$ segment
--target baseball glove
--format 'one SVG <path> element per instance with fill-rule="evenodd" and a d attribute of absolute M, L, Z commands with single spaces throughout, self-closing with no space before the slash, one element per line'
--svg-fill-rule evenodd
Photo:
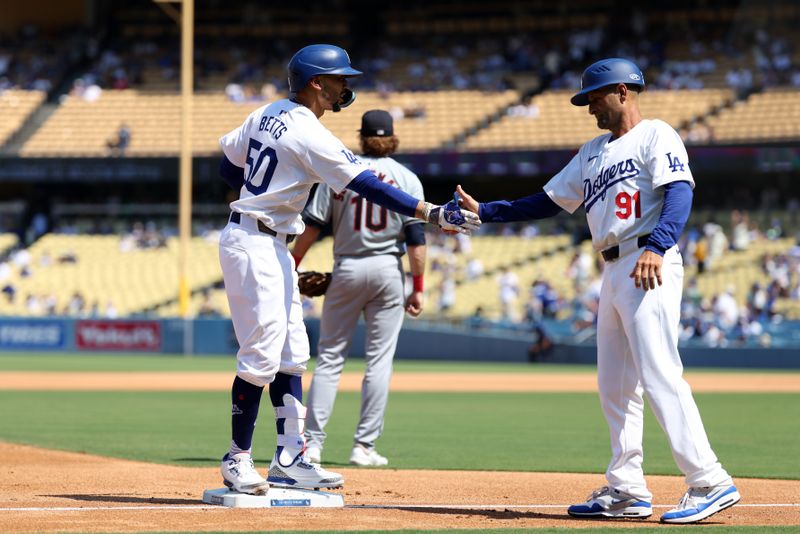
<path fill-rule="evenodd" d="M 305 271 L 298 274 L 298 283 L 299 291 L 303 296 L 314 297 L 324 295 L 330 285 L 332 278 L 331 273 L 323 273 L 315 271 Z"/>

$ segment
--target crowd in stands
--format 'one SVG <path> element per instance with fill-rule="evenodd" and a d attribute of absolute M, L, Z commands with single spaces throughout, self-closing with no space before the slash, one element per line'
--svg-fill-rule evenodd
<path fill-rule="evenodd" d="M 89 303 L 80 291 L 75 291 L 63 306 L 59 308 L 59 296 L 52 293 L 29 293 L 25 295 L 20 295 L 12 275 L 16 274 L 22 279 L 34 276 L 42 277 L 47 276 L 47 271 L 54 263 L 67 264 L 79 264 L 79 259 L 73 252 L 66 251 L 54 258 L 46 251 L 39 256 L 38 261 L 33 262 L 29 250 L 23 247 L 16 247 L 0 260 L 0 291 L 6 304 L 13 304 L 19 299 L 24 298 L 25 310 L 29 316 L 60 316 L 90 318 L 115 318 L 119 316 L 113 302 L 110 298 L 104 303 L 97 301 Z"/>
<path fill-rule="evenodd" d="M 594 27 L 584 23 L 571 27 L 529 32 L 510 30 L 465 35 L 456 33 L 403 35 L 384 32 L 377 39 L 355 33 L 332 40 L 349 48 L 354 64 L 366 74 L 353 82 L 358 89 L 370 89 L 387 96 L 400 92 L 460 89 L 489 91 L 518 90 L 521 100 L 504 111 L 515 119 L 546 122 L 547 106 L 540 112 L 531 94 L 552 89 L 573 90 L 580 85 L 580 74 L 588 63 L 602 56 L 623 56 L 635 60 L 646 73 L 648 89 L 697 89 L 707 87 L 731 87 L 739 98 L 773 87 L 800 87 L 800 63 L 797 59 L 796 17 L 783 20 L 743 17 L 733 23 L 728 19 L 693 21 L 654 20 L 657 12 L 642 8 L 619 20 L 601 16 Z M 180 85 L 178 33 L 166 16 L 155 25 L 152 17 L 137 29 L 124 15 L 125 3 L 121 3 L 119 21 L 95 34 L 84 30 L 69 30 L 54 36 L 44 36 L 35 27 L 27 26 L 13 39 L 0 41 L 0 90 L 16 87 L 60 93 L 61 97 L 91 102 L 103 98 L 103 93 L 131 88 L 175 93 Z M 215 23 L 202 24 L 202 4 L 198 13 L 199 29 L 195 45 L 195 86 L 199 91 L 224 92 L 231 101 L 249 104 L 268 101 L 286 93 L 285 62 L 292 52 L 309 41 L 311 36 L 240 35 L 222 40 L 201 31 Z M 730 142 L 730 126 L 714 121 L 719 108 L 731 106 L 729 96 L 709 109 L 680 119 L 683 123 L 675 125 L 688 145 Z M 127 120 L 132 126 L 120 124 L 114 134 L 106 133 L 89 149 L 116 157 L 130 154 L 132 134 L 135 155 L 151 149 L 141 139 L 151 140 L 155 134 L 143 135 L 136 120 Z M 423 97 L 406 105 L 387 104 L 395 120 L 433 118 Z M 220 31 L 233 24 L 242 24 L 236 13 L 253 7 L 231 6 L 232 18 L 219 22 Z M 796 136 L 779 124 L 763 135 L 769 139 Z M 32 154 L 43 148 L 35 141 L 26 143 Z M 433 144 L 462 143 L 463 139 L 451 137 Z M 160 23 L 170 30 L 163 32 L 147 31 Z M 473 137 L 475 132 L 465 128 L 457 136 Z M 478 130 L 494 119 L 488 112 Z"/>
<path fill-rule="evenodd" d="M 787 237 L 777 221 L 772 221 L 764 231 L 743 212 L 732 210 L 729 231 L 713 221 L 690 226 L 679 243 L 688 279 L 682 302 L 681 342 L 713 347 L 753 345 L 769 346 L 772 341 L 766 325 L 781 323 L 785 317 L 775 308 L 779 298 L 800 301 L 800 233 L 796 245 L 785 253 L 759 256 L 760 268 L 768 282 L 753 282 L 744 302 L 737 302 L 733 285 L 716 294 L 704 296 L 698 288 L 698 281 L 711 270 L 720 259 L 747 250 L 756 243 Z M 433 271 L 442 273 L 437 302 L 429 304 L 445 314 L 455 306 L 457 283 L 468 283 L 486 275 L 494 276 L 497 284 L 496 298 L 500 309 L 499 315 L 489 316 L 484 306 L 477 306 L 472 315 L 464 319 L 464 324 L 472 328 L 496 328 L 536 332 L 541 331 L 543 321 L 567 321 L 577 339 L 587 339 L 593 335 L 597 320 L 603 263 L 599 255 L 592 254 L 584 248 L 576 248 L 563 276 L 572 281 L 574 298 L 567 298 L 553 287 L 552 281 L 537 276 L 527 288 L 522 286 L 513 268 L 502 268 L 486 274 L 479 259 L 470 255 L 469 237 L 451 237 L 432 233 L 429 237 L 429 257 Z M 538 234 L 534 225 L 516 227 L 516 235 L 531 237 Z M 521 298 L 523 303 L 523 316 L 515 311 Z M 465 261 L 457 262 L 454 258 L 461 254 Z M 509 226 L 502 226 L 507 234 Z"/>
<path fill-rule="evenodd" d="M 604 16 L 596 26 L 535 32 L 509 32 L 479 33 L 468 38 L 458 34 L 415 36 L 384 34 L 378 39 L 355 40 L 350 51 L 365 76 L 357 82 L 360 87 L 391 91 L 401 90 L 474 89 L 493 91 L 515 88 L 516 75 L 536 76 L 542 89 L 573 89 L 579 86 L 580 74 L 587 61 L 600 56 L 620 56 L 634 59 L 648 74 L 649 87 L 666 89 L 703 88 L 713 74 L 744 95 L 756 88 L 783 86 L 800 87 L 800 65 L 795 59 L 794 20 L 750 19 L 737 21 L 735 31 L 729 31 L 730 20 L 696 22 L 655 20 L 656 12 L 638 9 L 626 20 L 610 22 Z M 9 87 L 53 89 L 67 72 L 80 68 L 72 94 L 88 99 L 96 98 L 98 91 L 155 85 L 178 89 L 180 48 L 175 30 L 156 37 L 145 31 L 129 35 L 122 15 L 119 28 L 109 28 L 101 35 L 82 30 L 67 30 L 56 36 L 45 36 L 34 26 L 24 26 L 13 40 L 0 41 L 0 90 Z M 231 99 L 238 101 L 262 100 L 286 89 L 284 66 L 287 57 L 310 38 L 232 38 L 221 41 L 199 33 L 196 42 L 196 84 L 203 89 L 221 81 Z"/>
<path fill-rule="evenodd" d="M 678 132 L 686 145 L 699 145 L 706 144 L 714 138 L 714 132 L 712 127 L 706 122 L 704 118 L 700 117 L 692 120 L 682 128 Z"/>
<path fill-rule="evenodd" d="M 127 125 L 123 123 L 119 127 L 116 133 L 112 137 L 107 140 L 106 145 L 110 155 L 115 156 L 124 156 L 130 144 L 132 134 L 130 129 Z"/>
<path fill-rule="evenodd" d="M 162 248 L 167 246 L 167 234 L 163 231 L 153 222 L 141 223 L 143 222 L 135 222 L 130 232 L 122 235 L 120 239 L 119 248 L 121 252 L 129 252 L 134 250 L 138 250 L 156 248 Z"/>
<path fill-rule="evenodd" d="M 731 286 L 716 294 L 702 293 L 699 286 L 704 276 L 714 275 L 717 262 L 745 252 L 757 244 L 787 236 L 781 226 L 773 222 L 762 230 L 745 211 L 732 210 L 727 231 L 718 223 L 690 224 L 679 243 L 687 274 L 687 282 L 682 303 L 681 338 L 683 342 L 713 347 L 752 345 L 768 346 L 772 342 L 766 328 L 785 319 L 775 304 L 780 300 L 800 301 L 800 244 L 782 252 L 762 254 L 757 259 L 765 282 L 753 281 L 744 302 L 737 301 L 735 288 Z M 576 339 L 588 339 L 593 335 L 598 314 L 602 260 L 586 247 L 569 248 L 562 251 L 571 254 L 562 278 L 570 281 L 573 290 L 569 297 L 557 290 L 553 280 L 541 275 L 522 285 L 513 265 L 502 264 L 489 271 L 479 255 L 473 254 L 471 238 L 463 235 L 447 236 L 438 231 L 428 235 L 428 254 L 431 270 L 438 274 L 439 284 L 431 293 L 437 297 L 427 304 L 427 310 L 445 315 L 456 305 L 456 287 L 490 277 L 494 280 L 497 292 L 486 297 L 497 299 L 499 315 L 488 313 L 479 305 L 471 316 L 462 319 L 469 328 L 498 328 L 532 332 L 546 340 L 547 322 L 569 324 Z M 53 258 L 46 252 L 37 256 L 35 263 L 26 247 L 19 247 L 7 252 L 0 262 L 0 297 L 9 304 L 24 298 L 25 308 L 30 315 L 114 318 L 118 314 L 113 302 L 87 302 L 80 290 L 75 290 L 67 299 L 51 294 L 20 294 L 13 280 L 35 276 L 47 276 L 46 269 L 56 263 L 80 263 L 80 258 L 67 250 Z M 119 249 L 122 254 L 137 249 L 165 247 L 168 230 L 164 231 L 152 222 L 137 222 L 120 235 Z M 531 238 L 541 235 L 538 225 L 486 225 L 485 231 Z M 219 316 L 210 293 L 206 292 L 199 314 L 205 317 Z M 320 313 L 313 301 L 306 300 L 307 316 Z M 55 224 L 55 231 L 68 233 L 76 230 L 70 225 Z M 212 229 L 209 240 L 215 235 Z"/>
<path fill-rule="evenodd" d="M 98 52 L 99 40 L 91 32 L 81 29 L 66 29 L 55 34 L 43 33 L 36 25 L 23 25 L 14 36 L 0 37 L 0 94 L 3 90 L 16 88 L 28 90 L 36 90 L 48 92 L 56 88 L 69 72 L 71 67 L 78 64 L 86 58 L 95 57 Z"/>
<path fill-rule="evenodd" d="M 118 318 L 119 314 L 111 299 L 103 305 L 98 301 L 93 301 L 90 306 L 80 292 L 75 292 L 62 309 L 58 309 L 58 298 L 52 293 L 39 295 L 30 294 L 26 297 L 25 306 L 27 313 L 31 316 L 46 316 L 50 317 L 57 316 L 62 316 L 78 318 L 111 319 Z"/>
<path fill-rule="evenodd" d="M 647 74 L 649 89 L 698 89 L 717 83 L 733 88 L 740 97 L 757 90 L 779 86 L 800 87 L 796 19 L 779 20 L 742 17 L 732 27 L 729 21 L 693 23 L 654 20 L 654 13 L 637 8 L 621 26 L 608 23 L 555 31 L 405 36 L 382 34 L 377 41 L 351 47 L 354 65 L 366 72 L 355 84 L 387 94 L 397 91 L 452 88 L 494 91 L 512 87 L 524 91 L 532 87 L 516 80 L 536 78 L 540 89 L 574 89 L 580 85 L 580 75 L 587 62 L 600 56 L 623 56 L 635 60 Z M 177 89 L 179 81 L 179 50 L 176 31 L 160 36 L 129 35 L 112 27 L 106 35 L 72 28 L 50 36 L 33 26 L 25 26 L 12 38 L 0 39 L 0 90 L 15 88 L 51 91 L 66 82 L 71 97 L 90 102 L 102 97 L 103 91 L 148 87 Z M 309 37 L 212 39 L 198 32 L 195 61 L 196 86 L 200 89 L 223 90 L 232 102 L 251 102 L 271 99 L 286 91 L 285 61 L 295 49 L 309 41 Z M 727 290 L 705 302 L 691 293 L 697 284 L 690 281 L 687 290 L 684 336 L 721 344 L 741 337 L 740 332 L 749 332 L 747 339 L 758 337 L 756 324 L 777 317 L 773 304 L 779 298 L 797 298 L 797 257 L 792 253 L 764 259 L 764 270 L 773 282 L 752 287 L 747 310 L 733 314 Z M 534 281 L 529 288 L 521 287 L 512 270 L 495 272 L 503 325 L 534 325 L 545 319 L 569 317 L 578 330 L 590 328 L 596 318 L 598 289 L 595 259 L 579 251 L 564 275 L 575 281 L 576 298 L 568 302 L 544 279 Z M 761 230 L 743 214 L 734 214 L 729 234 L 716 222 L 688 228 L 681 244 L 685 263 L 701 277 L 724 255 L 747 248 L 758 239 L 773 239 L 784 232 L 778 223 Z M 451 252 L 466 257 L 464 277 L 468 282 L 487 275 L 479 257 L 470 255 L 468 239 L 457 238 L 452 245 L 438 244 L 445 252 L 436 256 L 436 237 L 432 238 L 431 259 L 434 269 L 442 274 L 436 305 L 443 312 L 455 306 L 457 281 L 461 274 L 447 256 Z M 140 224 L 120 240 L 121 250 L 163 246 L 169 233 Z M 713 129 L 699 118 L 684 126 L 681 133 L 688 144 L 702 144 L 714 139 Z M 109 155 L 124 155 L 131 141 L 131 129 L 122 123 L 107 145 Z M 536 120 L 540 112 L 529 96 L 507 110 L 508 115 Z M 390 110 L 396 119 L 425 117 L 425 105 L 411 101 L 405 106 Z M 0 285 L 8 269 L 23 269 L 10 258 L 0 264 Z M 536 236 L 538 230 L 534 224 L 515 229 L 523 236 Z M 524 317 L 516 317 L 511 311 L 520 299 L 526 300 Z M 711 324 L 705 318 L 723 313 L 729 318 L 722 324 Z M 475 325 L 491 323 L 483 311 L 476 311 Z M 86 230 L 62 223 L 57 231 L 75 233 Z M 266 11 L 254 2 L 242 8 L 242 21 L 249 10 Z M 118 230 L 108 225 L 88 230 L 94 233 L 110 233 Z M 12 287 L 2 292 L 14 299 Z M 79 309 L 78 298 L 70 309 Z M 39 307 L 52 311 L 46 303 Z"/>
<path fill-rule="evenodd" d="M 696 277 L 690 280 L 684 292 L 681 317 L 682 327 L 681 338 L 684 340 L 699 339 L 707 346 L 716 347 L 739 346 L 754 342 L 769 347 L 772 341 L 770 335 L 764 331 L 767 323 L 780 323 L 783 319 L 782 315 L 775 309 L 778 299 L 790 299 L 796 301 L 800 298 L 800 244 L 790 249 L 788 253 L 775 255 L 767 254 L 761 258 L 761 268 L 769 281 L 765 284 L 754 282 L 749 289 L 745 304 L 738 304 L 734 296 L 736 288 L 732 285 L 728 286 L 725 291 L 711 298 L 703 297 L 698 290 Z"/>

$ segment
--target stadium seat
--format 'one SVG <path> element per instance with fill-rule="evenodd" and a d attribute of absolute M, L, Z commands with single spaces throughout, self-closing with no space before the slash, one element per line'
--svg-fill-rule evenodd
<path fill-rule="evenodd" d="M 574 91 L 549 91 L 534 97 L 533 102 L 539 109 L 539 116 L 532 118 L 506 115 L 489 127 L 466 139 L 464 148 L 476 150 L 502 150 L 575 148 L 602 133 L 597 127 L 595 121 L 588 113 L 588 108 L 572 106 L 568 100 Z M 732 92 L 727 89 L 704 89 L 706 90 L 647 91 L 641 95 L 641 108 L 644 118 L 659 118 L 677 129 L 691 119 L 702 116 L 732 99 Z"/>
<path fill-rule="evenodd" d="M 13 90 L 0 91 L 0 118 L 0 146 L 7 142 L 12 135 L 22 126 L 27 119 L 44 101 L 46 97 L 46 93 L 42 91 L 29 90 Z"/>
<path fill-rule="evenodd" d="M 70 96 L 22 148 L 21 156 L 103 156 L 109 153 L 106 144 L 123 122 L 132 130 L 131 143 L 125 154 L 136 156 L 174 155 L 179 152 L 180 96 L 175 93 L 156 93 L 133 90 L 105 91 L 97 101 L 87 102 Z M 342 114 L 327 113 L 321 121 L 353 151 L 358 151 L 357 134 L 362 113 L 370 109 L 381 108 L 392 110 L 414 107 L 423 111 L 423 117 L 398 119 L 395 126 L 396 133 L 400 138 L 400 151 L 439 149 L 490 115 L 503 109 L 517 97 L 513 91 L 486 94 L 478 91 L 441 91 L 435 92 L 396 93 L 385 99 L 373 92 L 362 92 L 352 107 Z M 264 102 L 233 103 L 221 92 L 195 94 L 193 112 L 194 131 L 192 143 L 195 156 L 219 154 L 218 140 L 220 136 L 237 127 L 251 111 Z"/>

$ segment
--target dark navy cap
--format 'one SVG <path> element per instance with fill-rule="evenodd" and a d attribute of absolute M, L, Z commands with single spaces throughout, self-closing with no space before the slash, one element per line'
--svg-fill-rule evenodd
<path fill-rule="evenodd" d="M 360 132 L 362 136 L 369 137 L 387 137 L 393 135 L 393 118 L 387 111 L 381 110 L 369 110 L 362 117 L 362 122 Z"/>

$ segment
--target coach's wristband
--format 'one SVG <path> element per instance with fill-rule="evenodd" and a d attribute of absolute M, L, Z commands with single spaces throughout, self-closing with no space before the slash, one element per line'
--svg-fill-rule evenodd
<path fill-rule="evenodd" d="M 424 275 L 412 275 L 413 283 L 413 292 L 424 292 Z"/>

